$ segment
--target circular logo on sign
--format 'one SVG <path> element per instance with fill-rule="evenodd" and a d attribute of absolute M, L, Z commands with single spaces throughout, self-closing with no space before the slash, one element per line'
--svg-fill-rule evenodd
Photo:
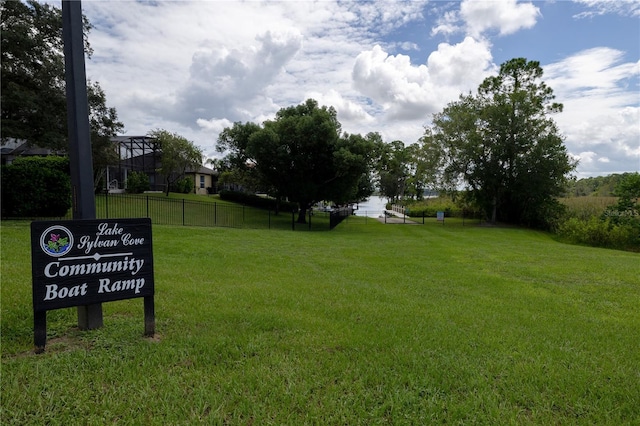
<path fill-rule="evenodd" d="M 48 228 L 41 234 L 40 243 L 41 248 L 48 256 L 59 257 L 65 255 L 70 251 L 73 245 L 73 235 L 65 226 L 55 225 Z"/>

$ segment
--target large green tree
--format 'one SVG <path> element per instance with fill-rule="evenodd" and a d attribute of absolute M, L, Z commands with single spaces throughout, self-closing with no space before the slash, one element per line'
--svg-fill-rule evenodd
<path fill-rule="evenodd" d="M 438 188 L 439 183 L 442 182 L 441 174 L 442 154 L 440 147 L 434 141 L 430 129 L 426 129 L 424 135 L 420 138 L 418 142 L 409 146 L 413 172 L 412 176 L 410 180 L 410 185 L 415 194 L 416 198 L 420 199 L 424 194 L 425 190 L 433 191 Z"/>
<path fill-rule="evenodd" d="M 165 179 L 165 193 L 168 196 L 172 186 L 180 179 L 184 178 L 185 174 L 190 170 L 196 170 L 202 166 L 203 156 L 203 151 L 192 142 L 182 136 L 163 129 L 157 129 L 149 132 L 148 136 L 155 139 L 159 144 L 161 152 L 161 165 L 158 171 Z"/>
<path fill-rule="evenodd" d="M 637 240 L 640 240 L 640 173 L 636 172 L 634 173 L 626 173 L 621 176 L 614 192 L 618 199 L 617 204 L 608 208 L 605 214 L 612 219 L 614 223 L 630 225 L 634 227 L 638 232 L 638 236 Z"/>
<path fill-rule="evenodd" d="M 227 160 L 238 170 L 244 170 L 257 180 L 259 186 L 278 199 L 284 198 L 298 203 L 300 208 L 298 221 L 303 224 L 306 220 L 306 212 L 315 203 L 321 201 L 332 201 L 336 203 L 359 201 L 372 193 L 370 174 L 374 140 L 373 135 L 341 135 L 341 127 L 334 108 L 319 107 L 317 101 L 310 99 L 300 105 L 284 108 L 277 112 L 275 119 L 266 121 L 260 126 L 250 123 L 237 123 L 223 131 L 218 140 L 218 149 L 227 153 Z"/>
<path fill-rule="evenodd" d="M 219 181 L 224 184 L 237 184 L 250 191 L 263 191 L 270 192 L 268 188 L 264 188 L 261 182 L 255 167 L 255 160 L 248 156 L 247 148 L 249 144 L 249 137 L 261 129 L 260 125 L 250 122 L 243 123 L 237 122 L 230 127 L 223 129 L 218 138 L 216 148 L 218 152 L 227 154 L 220 162 L 223 166 Z"/>
<path fill-rule="evenodd" d="M 68 150 L 65 80 L 61 9 L 49 4 L 41 4 L 34 0 L 22 1 L 1 0 L 0 5 L 2 20 L 0 24 L 1 66 L 0 84 L 2 137 L 3 144 L 9 138 L 26 141 L 30 144 L 63 152 Z M 106 95 L 97 82 L 88 82 L 88 98 L 90 113 L 91 136 L 95 175 L 101 176 L 100 172 L 108 164 L 118 160 L 109 140 L 124 128 L 118 119 L 116 109 L 106 106 Z M 92 51 L 88 41 L 88 35 L 91 27 L 85 16 L 84 21 L 85 55 L 90 58 Z"/>
<path fill-rule="evenodd" d="M 569 175 L 575 168 L 575 164 L 569 157 L 556 124 L 548 115 L 562 111 L 562 105 L 554 102 L 553 90 L 540 80 L 544 72 L 538 62 L 517 57 L 502 64 L 498 75 L 485 79 L 475 95 L 462 95 L 458 101 L 450 103 L 441 113 L 435 114 L 429 137 L 441 150 L 439 155 L 442 160 L 442 176 L 452 187 L 461 182 L 469 189 L 476 203 L 483 209 L 491 222 L 501 221 L 532 226 L 545 226 L 556 213 L 559 207 L 556 197 L 562 193 Z"/>
<path fill-rule="evenodd" d="M 440 164 L 439 149 L 434 149 L 433 145 L 429 144 L 429 136 L 424 136 L 418 142 L 405 146 L 403 142 L 398 140 L 388 143 L 379 143 L 376 161 L 377 184 L 381 194 L 391 202 L 398 202 L 404 199 L 422 199 L 426 189 L 434 189 L 438 182 L 438 169 Z"/>
<path fill-rule="evenodd" d="M 409 168 L 410 164 L 409 157 L 409 152 L 402 141 L 397 140 L 389 143 L 380 145 L 376 164 L 377 184 L 381 194 L 391 202 L 394 203 L 400 200 L 404 197 L 409 177 Z"/>
<path fill-rule="evenodd" d="M 377 133 L 369 133 L 364 136 L 357 134 L 345 134 L 339 138 L 333 155 L 334 177 L 330 180 L 324 200 L 329 200 L 339 205 L 364 201 L 374 192 L 374 184 L 372 173 L 375 163 L 375 148 L 380 137 Z"/>
<path fill-rule="evenodd" d="M 47 4 L 41 4 L 32 0 L 27 2 L 3 0 L 0 4 L 2 19 L 0 26 L 1 52 L 1 81 L 2 139 L 12 138 L 26 140 L 44 147 L 63 149 L 67 141 L 66 128 L 66 108 L 64 62 L 61 13 L 59 9 Z M 85 32 L 89 29 L 85 25 Z"/>

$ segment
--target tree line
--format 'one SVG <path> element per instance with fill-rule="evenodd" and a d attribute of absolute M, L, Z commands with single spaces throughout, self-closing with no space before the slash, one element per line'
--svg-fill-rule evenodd
<path fill-rule="evenodd" d="M 568 184 L 565 192 L 565 196 L 570 197 L 582 197 L 586 196 L 605 197 L 611 197 L 616 196 L 616 188 L 632 173 L 615 173 L 604 176 L 596 176 L 578 179 L 572 179 Z"/>
<path fill-rule="evenodd" d="M 485 79 L 475 94 L 465 94 L 436 114 L 420 140 L 408 146 L 401 141 L 384 143 L 378 133 L 370 133 L 365 136 L 342 134 L 333 108 L 319 107 L 314 100 L 307 100 L 304 104 L 280 110 L 274 119 L 260 125 L 255 123 L 237 123 L 223 131 L 218 140 L 218 151 L 227 153 L 220 165 L 225 171 L 224 179 L 242 181 L 246 187 L 266 191 L 277 197 L 286 197 L 298 202 L 303 211 L 316 201 L 329 200 L 334 202 L 359 201 L 369 196 L 375 187 L 391 201 L 421 197 L 427 189 L 464 194 L 466 201 L 481 208 L 488 220 L 493 223 L 498 221 L 545 228 L 563 209 L 556 198 L 563 193 L 576 163 L 570 159 L 556 125 L 549 115 L 562 111 L 562 105 L 554 101 L 553 91 L 541 79 L 543 71 L 538 62 L 516 57 L 502 65 L 498 75 Z"/>

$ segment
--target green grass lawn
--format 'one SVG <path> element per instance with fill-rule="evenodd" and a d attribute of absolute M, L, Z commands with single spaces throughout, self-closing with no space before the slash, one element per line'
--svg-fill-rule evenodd
<path fill-rule="evenodd" d="M 46 353 L 34 355 L 29 227 L 27 222 L 3 222 L 1 259 L 2 405 L 0 424 L 232 424 L 403 425 L 432 424 L 638 424 L 640 413 L 640 254 L 560 244 L 546 234 L 522 229 L 463 226 L 453 218 L 444 225 L 383 225 L 372 219 L 351 218 L 331 232 L 302 232 L 229 228 L 153 227 L 156 292 L 156 337 L 144 338 L 142 298 L 104 304 L 104 328 L 79 332 L 75 308 L 48 312 L 48 340 Z"/>

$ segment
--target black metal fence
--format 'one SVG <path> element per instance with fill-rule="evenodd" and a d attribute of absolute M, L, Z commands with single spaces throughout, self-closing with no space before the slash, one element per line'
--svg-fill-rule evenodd
<path fill-rule="evenodd" d="M 432 223 L 445 224 L 444 220 L 438 220 L 424 216 L 395 216 L 389 210 L 371 211 L 358 210 L 356 216 L 351 206 L 330 211 L 308 210 L 304 223 L 298 223 L 298 211 L 282 211 L 278 212 L 249 206 L 215 201 L 200 201 L 169 198 L 160 194 L 145 194 L 105 193 L 95 195 L 96 219 L 107 219 L 149 217 L 154 224 L 165 225 L 268 229 L 308 231 L 324 231 L 331 230 L 344 221 L 350 224 L 359 224 L 364 225 L 376 222 L 388 224 L 421 224 Z M 2 220 L 19 219 L 43 220 L 48 219 L 72 219 L 71 209 L 65 217 L 11 218 L 3 217 Z M 469 224 L 479 222 L 478 217 L 466 217 L 462 215 L 462 226 L 468 220 Z"/>
<path fill-rule="evenodd" d="M 353 214 L 353 209 L 350 207 L 344 207 L 342 208 L 335 209 L 330 212 L 330 229 L 333 229 L 344 220 Z"/>
<path fill-rule="evenodd" d="M 277 212 L 243 205 L 238 205 L 214 201 L 200 201 L 180 199 L 173 199 L 162 195 L 152 194 L 133 194 L 105 193 L 95 195 L 96 213 L 96 219 L 109 219 L 143 217 L 151 218 L 152 223 L 162 225 L 271 229 L 296 230 L 330 230 L 335 226 L 332 221 L 329 212 L 310 212 L 306 218 L 306 223 L 298 223 L 298 212 L 286 211 Z M 54 219 L 73 219 L 71 210 L 63 217 L 57 217 Z M 41 220 L 55 218 L 28 218 Z"/>
<path fill-rule="evenodd" d="M 271 229 L 291 229 L 295 230 L 312 229 L 329 229 L 329 221 L 316 217 L 307 224 L 297 224 L 297 212 L 278 212 L 241 205 L 229 204 L 224 202 L 175 199 L 154 195 L 102 194 L 96 196 L 96 216 L 100 218 L 139 217 L 150 217 L 154 224 L 193 226 Z"/>

